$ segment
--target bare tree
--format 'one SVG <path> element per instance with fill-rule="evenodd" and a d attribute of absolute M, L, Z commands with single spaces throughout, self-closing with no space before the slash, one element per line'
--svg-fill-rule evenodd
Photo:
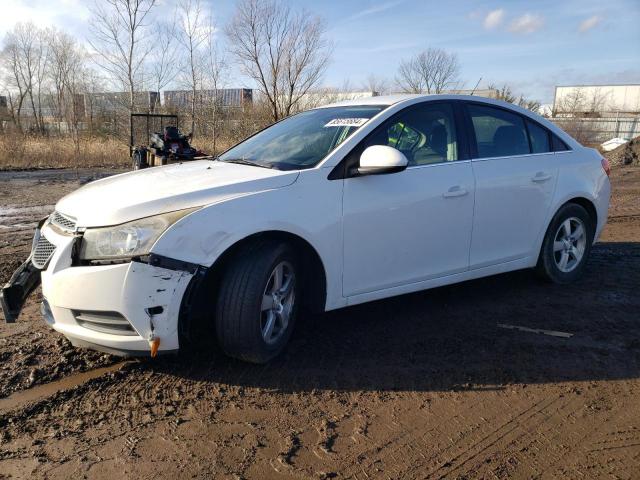
<path fill-rule="evenodd" d="M 168 85 L 175 80 L 180 68 L 176 38 L 176 24 L 175 20 L 169 23 L 163 22 L 157 23 L 153 30 L 154 46 L 150 60 L 151 66 L 150 68 L 152 79 L 151 83 L 153 87 L 154 91 L 158 92 L 156 108 L 160 106 L 160 92 Z"/>
<path fill-rule="evenodd" d="M 5 45 L 2 51 L 3 68 L 6 69 L 5 75 L 6 79 L 9 109 L 14 125 L 22 132 L 22 128 L 21 117 L 23 105 L 29 89 L 30 85 L 25 83 L 23 79 L 21 58 L 18 47 L 16 37 L 11 31 L 6 36 L 4 41 Z"/>
<path fill-rule="evenodd" d="M 75 38 L 64 32 L 54 29 L 50 29 L 47 33 L 50 55 L 49 67 L 47 72 L 50 83 L 53 90 L 48 103 L 50 108 L 59 124 L 68 118 L 67 112 L 72 106 L 75 101 L 70 95 L 69 87 L 71 80 L 77 78 L 84 66 L 86 54 L 78 45 Z"/>
<path fill-rule="evenodd" d="M 104 91 L 104 80 L 96 70 L 87 68 L 84 73 L 83 80 L 83 103 L 85 118 L 87 122 L 90 135 L 93 135 L 95 126 L 100 112 L 96 100 L 96 96 L 99 92 Z"/>
<path fill-rule="evenodd" d="M 98 0 L 94 5 L 90 27 L 92 36 L 89 43 L 100 59 L 98 65 L 102 68 L 117 82 L 124 86 L 129 94 L 129 103 L 128 107 L 130 112 L 135 111 L 135 93 L 138 86 L 141 82 L 140 76 L 142 65 L 151 47 L 145 36 L 147 25 L 145 21 L 157 0 Z"/>
<path fill-rule="evenodd" d="M 590 94 L 587 95 L 587 105 L 589 112 L 593 115 L 610 109 L 611 91 L 603 91 L 601 87 L 597 87 L 590 90 Z"/>
<path fill-rule="evenodd" d="M 74 144 L 76 165 L 79 165 L 80 155 L 80 122 L 85 116 L 84 107 L 79 101 L 81 93 L 85 87 L 85 67 L 86 53 L 77 43 L 74 38 L 63 32 L 52 29 L 48 33 L 51 56 L 51 61 L 49 72 L 55 91 L 54 97 L 56 110 L 61 123 L 63 119 Z"/>
<path fill-rule="evenodd" d="M 363 85 L 364 90 L 368 91 L 373 92 L 378 95 L 384 94 L 388 92 L 390 88 L 389 81 L 386 79 L 375 74 L 370 74 L 366 79 Z"/>
<path fill-rule="evenodd" d="M 48 51 L 44 31 L 31 23 L 17 23 L 5 38 L 5 47 L 3 51 L 3 55 L 11 82 L 11 86 L 17 90 L 17 96 L 9 99 L 12 106 L 15 105 L 15 120 L 19 128 L 22 129 L 20 119 L 26 100 L 34 118 L 35 131 L 44 132 L 44 124 L 42 116 L 42 90 L 45 79 L 45 70 L 47 65 Z"/>
<path fill-rule="evenodd" d="M 216 156 L 218 144 L 217 140 L 219 129 L 223 104 L 224 102 L 221 92 L 227 67 L 225 60 L 219 52 L 212 35 L 208 43 L 206 53 L 203 64 L 203 74 L 204 80 L 203 87 L 207 88 L 211 93 L 207 98 L 206 121 L 210 127 L 212 142 L 212 154 Z"/>
<path fill-rule="evenodd" d="M 460 67 L 456 53 L 450 53 L 445 50 L 437 48 L 428 48 L 428 49 L 407 60 L 401 61 L 396 80 L 401 90 L 407 93 L 423 93 L 436 94 L 457 83 L 460 71 Z"/>
<path fill-rule="evenodd" d="M 521 107 L 537 113 L 540 109 L 541 105 L 539 101 L 527 98 L 521 94 L 518 96 L 513 93 L 512 89 L 509 85 L 505 84 L 501 87 L 499 87 L 494 84 L 489 84 L 488 89 L 496 92 L 495 97 L 496 99 L 515 104 Z"/>
<path fill-rule="evenodd" d="M 556 105 L 554 105 L 554 117 L 558 114 L 565 116 L 575 116 L 575 115 L 585 111 L 588 100 L 583 89 L 579 88 L 574 88 L 557 100 Z"/>
<path fill-rule="evenodd" d="M 178 5 L 178 26 L 176 30 L 176 37 L 186 53 L 185 62 L 185 80 L 191 90 L 190 101 L 191 133 L 195 135 L 195 125 L 196 109 L 198 102 L 198 91 L 202 89 L 203 63 L 203 49 L 210 40 L 212 33 L 211 17 L 204 11 L 200 0 L 181 0 Z"/>
<path fill-rule="evenodd" d="M 272 120 L 276 121 L 289 115 L 303 96 L 319 83 L 329 62 L 331 47 L 325 36 L 325 23 L 320 17 L 310 15 L 307 11 L 292 12 L 288 6 L 273 0 L 242 0 L 238 5 L 233 19 L 226 29 L 232 51 L 244 73 L 255 81 L 270 107 Z"/>

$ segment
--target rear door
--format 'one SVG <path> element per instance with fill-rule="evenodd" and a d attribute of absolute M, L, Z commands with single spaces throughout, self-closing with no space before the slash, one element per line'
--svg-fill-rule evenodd
<path fill-rule="evenodd" d="M 547 227 L 545 223 L 552 199 L 558 174 L 557 162 L 550 145 L 551 135 L 543 126 L 513 111 L 495 106 L 469 102 L 466 106 L 468 128 L 472 134 L 472 165 L 476 184 L 473 229 L 470 256 L 470 269 L 479 268 L 535 255 L 536 241 L 541 230 Z"/>

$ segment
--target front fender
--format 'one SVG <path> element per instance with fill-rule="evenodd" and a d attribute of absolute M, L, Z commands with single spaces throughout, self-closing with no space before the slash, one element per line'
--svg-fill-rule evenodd
<path fill-rule="evenodd" d="M 254 234 L 271 231 L 285 232 L 302 238 L 316 250 L 324 266 L 327 279 L 327 305 L 343 306 L 341 291 L 342 245 L 341 201 L 342 181 L 328 181 L 326 169 L 317 169 L 303 172 L 296 183 L 283 188 L 255 193 L 234 198 L 205 207 L 183 218 L 164 233 L 152 248 L 153 253 L 209 267 L 228 249 L 240 241 Z"/>

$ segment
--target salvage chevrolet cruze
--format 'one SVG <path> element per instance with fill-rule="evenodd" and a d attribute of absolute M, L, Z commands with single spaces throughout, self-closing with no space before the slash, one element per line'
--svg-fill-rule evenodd
<path fill-rule="evenodd" d="M 1 301 L 6 320 L 14 321 L 26 296 L 42 280 L 44 320 L 76 345 L 125 354 L 156 354 L 214 341 L 230 356 L 257 363 L 268 361 L 284 349 L 301 311 L 323 311 L 518 269 L 533 268 L 545 279 L 558 283 L 573 282 L 583 271 L 591 248 L 605 225 L 610 195 L 609 166 L 595 150 L 585 148 L 553 124 L 531 112 L 503 102 L 467 96 L 414 96 L 402 95 L 348 101 L 296 114 L 250 137 L 216 159 L 189 162 L 118 175 L 88 184 L 59 201 L 53 214 L 38 225 L 31 255 L 3 289 Z"/>

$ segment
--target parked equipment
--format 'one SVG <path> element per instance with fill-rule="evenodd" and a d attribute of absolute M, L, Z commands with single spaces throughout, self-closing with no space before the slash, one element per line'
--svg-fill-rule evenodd
<path fill-rule="evenodd" d="M 130 149 L 133 169 L 135 170 L 204 158 L 209 158 L 209 155 L 194 148 L 190 145 L 191 133 L 185 135 L 180 132 L 178 125 L 178 115 L 159 114 L 133 113 L 131 117 L 130 127 L 131 131 Z"/>

